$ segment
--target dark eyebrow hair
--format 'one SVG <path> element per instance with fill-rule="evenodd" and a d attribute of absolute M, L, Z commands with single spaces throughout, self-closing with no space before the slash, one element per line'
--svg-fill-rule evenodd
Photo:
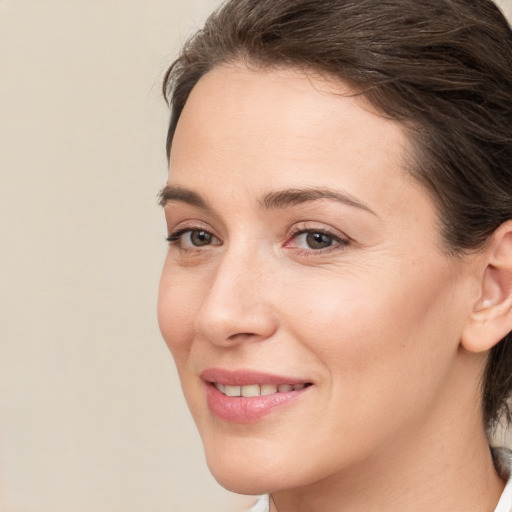
<path fill-rule="evenodd" d="M 366 205 L 348 194 L 339 192 L 326 188 L 307 188 L 305 189 L 289 189 L 267 193 L 259 202 L 262 207 L 266 209 L 280 209 L 298 205 L 323 199 L 334 200 L 349 206 L 358 208 L 368 212 L 378 217 L 376 213 Z M 206 200 L 199 194 L 191 190 L 181 187 L 166 185 L 158 194 L 160 206 L 164 206 L 170 202 L 181 202 L 204 209 L 211 210 Z"/>
<path fill-rule="evenodd" d="M 263 207 L 269 209 L 273 209 L 284 208 L 322 199 L 328 199 L 337 201 L 349 206 L 358 208 L 368 212 L 378 217 L 374 211 L 365 204 L 348 194 L 339 192 L 326 188 L 307 188 L 305 189 L 290 189 L 268 193 L 264 197 L 260 202 Z"/>
<path fill-rule="evenodd" d="M 158 204 L 163 207 L 170 202 L 182 202 L 187 204 L 205 209 L 210 209 L 208 203 L 197 193 L 191 190 L 185 188 L 167 185 L 158 194 L 159 199 Z"/>

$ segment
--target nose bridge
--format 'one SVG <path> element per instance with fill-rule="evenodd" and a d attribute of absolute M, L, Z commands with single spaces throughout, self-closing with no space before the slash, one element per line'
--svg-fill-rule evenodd
<path fill-rule="evenodd" d="M 269 283 L 268 268 L 263 256 L 254 243 L 234 245 L 226 249 L 216 268 L 210 287 L 203 300 L 196 319 L 197 330 L 199 334 L 216 344 L 229 345 L 246 340 L 256 341 L 264 339 L 272 335 L 276 327 L 274 311 L 268 300 L 269 294 L 267 288 Z"/>

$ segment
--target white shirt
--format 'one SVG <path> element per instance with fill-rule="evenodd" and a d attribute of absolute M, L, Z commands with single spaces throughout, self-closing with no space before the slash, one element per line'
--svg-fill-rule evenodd
<path fill-rule="evenodd" d="M 253 506 L 248 512 L 269 512 L 270 510 L 270 499 L 269 495 L 264 495 L 259 497 L 257 501 Z M 502 512 L 498 510 L 494 512 Z"/>
<path fill-rule="evenodd" d="M 491 448 L 496 467 L 502 478 L 507 479 L 507 483 L 496 508 L 494 512 L 512 512 L 512 477 L 511 473 L 512 465 L 512 453 L 510 450 L 503 448 Z"/>

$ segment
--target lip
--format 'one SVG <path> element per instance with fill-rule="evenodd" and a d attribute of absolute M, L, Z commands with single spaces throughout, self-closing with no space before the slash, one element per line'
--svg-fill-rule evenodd
<path fill-rule="evenodd" d="M 249 370 L 240 370 L 234 371 L 216 368 L 212 368 L 203 371 L 200 375 L 205 384 L 207 402 L 210 412 L 218 418 L 224 421 L 236 423 L 253 423 L 261 420 L 267 416 L 293 403 L 304 395 L 312 385 L 308 379 L 300 379 Z M 235 386 L 258 385 L 271 384 L 276 385 L 287 384 L 292 385 L 309 384 L 302 389 L 276 393 L 264 396 L 245 397 L 239 396 L 234 397 L 225 395 L 216 388 L 214 383 Z"/>
<path fill-rule="evenodd" d="M 255 384 L 272 384 L 277 385 L 284 384 L 297 385 L 302 383 L 311 382 L 308 380 L 289 377 L 250 370 L 236 370 L 236 371 L 217 368 L 210 368 L 203 371 L 200 375 L 205 382 L 217 382 L 222 384 L 239 386 Z"/>

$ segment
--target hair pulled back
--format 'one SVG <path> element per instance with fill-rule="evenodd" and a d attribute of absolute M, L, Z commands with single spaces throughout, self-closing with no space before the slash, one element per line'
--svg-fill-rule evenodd
<path fill-rule="evenodd" d="M 512 30 L 498 8 L 491 0 L 230 0 L 210 16 L 204 27 L 186 43 L 179 57 L 166 72 L 163 85 L 164 96 L 171 106 L 171 117 L 167 140 L 168 155 L 178 121 L 192 88 L 205 73 L 222 63 L 241 62 L 260 68 L 282 66 L 323 73 L 349 83 L 383 115 L 403 123 L 409 129 L 414 161 L 410 171 L 431 193 L 437 207 L 444 250 L 452 254 L 482 248 L 499 225 L 512 218 Z M 483 382 L 483 419 L 487 428 L 493 427 L 503 413 L 509 418 L 507 400 L 512 391 L 512 333 L 491 349 Z"/>

